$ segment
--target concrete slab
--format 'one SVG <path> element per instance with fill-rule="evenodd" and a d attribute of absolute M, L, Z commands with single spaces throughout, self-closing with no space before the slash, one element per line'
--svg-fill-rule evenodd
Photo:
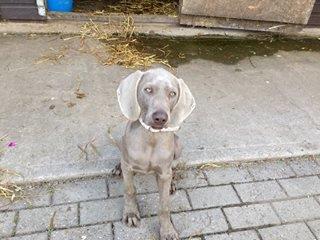
<path fill-rule="evenodd" d="M 78 51 L 79 42 L 77 38 L 66 42 L 58 36 L 42 36 L 34 38 L 19 36 L 1 36 L 0 41 L 0 135 L 9 134 L 5 141 L 16 141 L 17 147 L 7 148 L 0 160 L 0 167 L 16 170 L 23 177 L 16 177 L 15 181 L 37 181 L 107 174 L 119 160 L 119 152 L 112 144 L 107 135 L 107 127 L 119 124 L 124 120 L 119 110 L 115 92 L 120 80 L 133 71 L 117 66 L 102 66 L 93 55 Z M 320 109 L 318 105 L 320 98 L 319 76 L 320 72 L 319 52 L 279 52 L 271 57 L 253 57 L 244 59 L 236 65 L 228 65 L 199 59 L 180 66 L 176 69 L 177 75 L 185 80 L 194 94 L 197 104 L 197 108 L 179 132 L 185 147 L 181 161 L 189 165 L 196 165 L 212 162 L 244 161 L 271 158 L 278 158 L 320 153 Z M 34 64 L 41 54 L 48 53 L 49 48 L 60 49 L 66 46 L 65 56 L 57 63 L 49 61 L 41 64 Z M 83 147 L 93 139 L 99 154 L 88 144 L 88 158 L 84 156 L 78 146 Z M 78 85 L 81 80 L 81 89 L 87 96 L 79 100 L 74 93 Z"/>
<path fill-rule="evenodd" d="M 220 28 L 187 27 L 179 25 L 178 19 L 173 23 L 140 23 L 136 24 L 135 32 L 143 34 L 178 37 L 197 37 L 201 36 L 208 37 L 221 37 L 244 38 L 264 38 L 268 33 L 270 37 L 270 33 L 262 32 L 258 32 L 261 28 L 250 27 L 256 31 L 225 29 L 221 28 L 224 25 L 220 25 Z M 60 20 L 54 21 L 52 20 L 44 23 L 34 22 L 0 22 L 0 33 L 11 34 L 30 34 L 35 33 L 40 34 L 73 34 L 78 35 L 85 21 L 76 21 Z M 293 24 L 293 27 L 288 27 L 290 31 L 283 31 L 283 25 L 278 25 L 270 24 L 266 30 L 285 36 L 293 38 L 320 38 L 320 28 L 313 27 L 297 28 Z M 107 30 L 114 34 L 115 30 L 116 29 L 112 28 Z M 99 26 L 99 21 L 95 21 Z"/>

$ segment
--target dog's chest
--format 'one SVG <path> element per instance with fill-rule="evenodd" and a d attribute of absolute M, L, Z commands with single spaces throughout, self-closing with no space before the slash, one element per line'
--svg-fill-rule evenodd
<path fill-rule="evenodd" d="M 129 138 L 125 145 L 128 156 L 128 162 L 132 169 L 138 172 L 148 173 L 149 172 L 162 172 L 163 168 L 168 168 L 171 164 L 173 159 L 174 151 L 174 141 L 173 136 L 169 135 L 154 134 L 150 136 L 151 135 L 140 134 L 134 134 L 134 139 Z"/>

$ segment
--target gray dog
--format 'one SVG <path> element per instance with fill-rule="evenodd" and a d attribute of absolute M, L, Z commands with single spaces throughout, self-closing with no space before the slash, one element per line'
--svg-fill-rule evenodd
<path fill-rule="evenodd" d="M 178 234 L 173 225 L 170 219 L 170 201 L 169 197 L 172 178 L 172 161 L 179 156 L 181 151 L 181 146 L 177 136 L 173 133 L 178 130 L 181 124 L 189 115 L 193 110 L 195 106 L 195 101 L 189 89 L 182 79 L 177 78 L 169 72 L 163 69 L 158 68 L 149 70 L 145 72 L 139 71 L 134 72 L 121 82 L 117 92 L 120 106 L 122 112 L 129 120 L 124 135 L 121 140 L 120 149 L 122 154 L 121 159 L 121 167 L 124 183 L 124 199 L 123 222 L 129 226 L 135 227 L 139 225 L 140 220 L 140 216 L 135 194 L 136 194 L 133 178 L 135 172 L 146 174 L 155 173 L 159 189 L 160 201 L 159 217 L 160 221 L 160 234 L 161 240 L 174 240 L 179 239 Z"/>

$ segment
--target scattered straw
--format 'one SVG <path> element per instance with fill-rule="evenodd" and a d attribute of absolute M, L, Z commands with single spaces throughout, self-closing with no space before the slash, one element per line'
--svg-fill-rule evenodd
<path fill-rule="evenodd" d="M 106 25 L 109 29 L 113 27 L 117 29 L 116 35 L 111 34 L 104 29 L 103 29 L 101 25 L 98 25 L 91 21 L 82 26 L 81 33 L 82 39 L 88 38 L 93 38 L 99 40 L 105 44 L 105 53 L 107 54 L 97 56 L 104 65 L 113 65 L 115 64 L 123 66 L 127 68 L 145 68 L 149 67 L 153 64 L 162 64 L 170 67 L 167 59 L 159 57 L 155 54 L 148 53 L 144 52 L 139 48 L 138 50 L 139 42 L 134 33 L 135 27 L 133 18 L 129 16 L 130 17 L 126 17 L 121 26 Z M 165 54 L 163 54 L 164 50 L 160 50 L 165 57 Z"/>
<path fill-rule="evenodd" d="M 77 146 L 81 151 L 80 159 L 81 158 L 84 156 L 87 161 L 89 160 L 89 153 L 90 155 L 89 150 L 90 150 L 89 148 L 90 146 L 94 154 L 99 156 L 100 157 L 102 156 L 95 144 L 96 139 L 94 136 L 90 141 L 86 143 L 82 146 L 81 145 L 77 145 Z"/>
<path fill-rule="evenodd" d="M 122 43 L 111 46 L 110 46 L 109 50 L 111 54 L 109 58 L 103 63 L 107 65 L 111 65 L 115 64 L 124 66 L 128 68 L 134 68 L 143 67 L 145 68 L 150 66 L 153 64 L 160 63 L 168 66 L 169 65 L 167 61 L 159 58 L 155 55 L 151 55 L 137 50 L 135 46 L 129 43 L 125 43 L 121 44 Z"/>
<path fill-rule="evenodd" d="M 15 172 L 7 169 L 0 168 L 0 198 L 4 198 L 13 202 L 17 200 L 22 199 L 24 195 L 22 194 L 24 193 L 22 187 L 19 186 L 14 184 L 6 183 L 1 183 L 2 180 L 6 180 L 4 179 L 9 175 L 15 175 L 19 176 L 20 175 Z"/>
<path fill-rule="evenodd" d="M 86 95 L 83 91 L 82 91 L 79 89 L 78 89 L 74 92 L 76 96 L 76 98 L 77 98 L 81 99 L 87 96 Z"/>
<path fill-rule="evenodd" d="M 90 0 L 77 0 L 75 10 L 77 12 L 88 12 L 94 15 L 101 15 L 113 13 L 136 14 L 142 14 L 163 15 L 167 15 L 176 16 L 178 11 L 178 1 L 172 0 L 121 0 L 117 1 L 95 0 L 96 1 Z"/>
<path fill-rule="evenodd" d="M 35 61 L 35 64 L 41 64 L 47 62 L 51 62 L 58 63 L 65 55 L 67 50 L 67 46 L 66 48 L 65 46 L 57 50 L 51 47 L 49 52 L 42 55 L 39 59 Z"/>
<path fill-rule="evenodd" d="M 76 98 L 81 99 L 85 97 L 86 97 L 86 93 L 85 92 L 81 90 L 81 81 L 79 81 L 78 85 L 74 93 L 76 96 Z"/>
<path fill-rule="evenodd" d="M 4 198 L 10 200 L 11 202 L 15 202 L 14 201 L 22 198 L 23 197 L 23 193 L 22 188 L 16 185 L 12 184 L 5 184 L 7 185 L 0 184 L 0 198 Z"/>

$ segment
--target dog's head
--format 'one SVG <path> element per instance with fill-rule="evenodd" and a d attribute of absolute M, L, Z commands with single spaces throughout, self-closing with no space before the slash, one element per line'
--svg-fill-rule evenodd
<path fill-rule="evenodd" d="M 131 74 L 121 82 L 117 92 L 118 96 L 118 99 L 122 113 L 130 120 L 135 121 L 141 118 L 145 124 L 155 129 L 160 129 L 170 127 L 178 127 L 186 119 L 195 107 L 195 101 L 188 87 L 182 79 L 177 78 L 169 72 L 160 68 L 152 69 L 145 72 L 137 71 Z"/>

